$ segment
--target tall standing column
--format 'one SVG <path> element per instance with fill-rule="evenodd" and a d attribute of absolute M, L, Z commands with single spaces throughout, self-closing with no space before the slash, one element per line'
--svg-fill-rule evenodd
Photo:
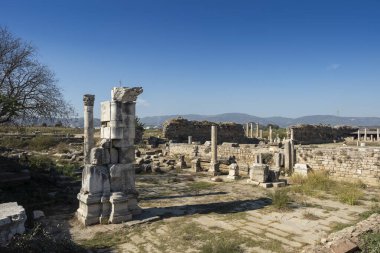
<path fill-rule="evenodd" d="M 256 138 L 259 138 L 259 123 L 256 123 Z"/>
<path fill-rule="evenodd" d="M 380 138 L 380 131 L 377 127 L 377 136 L 376 140 L 379 141 L 380 141 L 379 136 Z"/>
<path fill-rule="evenodd" d="M 211 160 L 210 164 L 209 173 L 213 175 L 218 175 L 219 173 L 219 164 L 217 160 L 217 127 L 216 125 L 212 125 L 211 128 Z"/>
<path fill-rule="evenodd" d="M 294 130 L 292 127 L 290 130 L 290 139 L 293 140 L 294 140 Z"/>
<path fill-rule="evenodd" d="M 253 138 L 253 123 L 250 123 L 250 137 Z"/>
<path fill-rule="evenodd" d="M 359 142 L 361 137 L 360 134 L 360 129 L 358 129 L 357 139 Z"/>
<path fill-rule="evenodd" d="M 83 96 L 84 108 L 84 162 L 85 164 L 89 164 L 91 163 L 90 156 L 91 150 L 94 146 L 94 132 L 93 115 L 93 111 L 95 96 L 93 95 L 87 94 Z"/>
<path fill-rule="evenodd" d="M 364 141 L 367 141 L 367 128 L 365 128 L 364 131 Z"/>
<path fill-rule="evenodd" d="M 273 142 L 272 133 L 272 128 L 273 127 L 269 126 L 269 142 L 272 143 Z"/>
<path fill-rule="evenodd" d="M 249 137 L 249 123 L 246 123 L 246 137 Z"/>

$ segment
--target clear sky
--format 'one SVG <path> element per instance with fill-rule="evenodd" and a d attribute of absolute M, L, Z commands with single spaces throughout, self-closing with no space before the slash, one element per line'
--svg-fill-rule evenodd
<path fill-rule="evenodd" d="M 239 112 L 259 116 L 277 116 L 294 117 L 317 114 L 325 114 L 345 116 L 380 116 L 380 0 L 262 0 L 230 1 L 216 0 L 111 0 L 0 0 L 0 25 L 5 26 L 15 35 L 33 43 L 39 49 L 39 60 L 54 71 L 67 99 L 76 107 L 78 114 L 82 115 L 82 95 L 88 93 L 96 95 L 96 113 L 99 113 L 99 101 L 110 100 L 110 89 L 121 82 L 123 86 L 141 86 L 145 89 L 138 102 L 137 113 L 140 117 L 171 114 L 215 114 L 229 112 Z"/>

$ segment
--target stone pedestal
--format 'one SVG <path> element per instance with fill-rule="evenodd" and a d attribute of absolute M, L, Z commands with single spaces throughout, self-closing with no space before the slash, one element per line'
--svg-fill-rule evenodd
<path fill-rule="evenodd" d="M 193 167 L 191 167 L 193 172 L 200 172 L 201 170 L 201 162 L 199 158 L 196 158 L 191 161 L 191 166 Z"/>
<path fill-rule="evenodd" d="M 256 182 L 260 183 L 264 183 L 267 182 L 269 175 L 269 166 L 265 164 L 253 164 L 250 169 L 249 174 L 250 180 Z"/>
<path fill-rule="evenodd" d="M 235 163 L 233 163 L 229 165 L 229 175 L 226 177 L 229 179 L 235 180 L 239 178 L 239 166 Z"/>
<path fill-rule="evenodd" d="M 132 215 L 129 210 L 128 205 L 128 199 L 123 192 L 113 192 L 110 198 L 111 208 L 112 206 L 109 221 L 111 223 L 119 223 L 131 220 L 132 219 Z"/>

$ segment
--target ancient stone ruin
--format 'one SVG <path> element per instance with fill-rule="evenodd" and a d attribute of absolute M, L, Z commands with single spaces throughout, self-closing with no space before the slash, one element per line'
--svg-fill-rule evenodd
<path fill-rule="evenodd" d="M 79 201 L 79 208 L 77 211 L 77 218 L 85 225 L 89 225 L 99 223 L 120 223 L 126 221 L 131 220 L 133 215 L 139 214 L 141 210 L 137 203 L 137 198 L 138 194 L 135 188 L 135 170 L 133 164 L 135 160 L 134 137 L 135 139 L 135 107 L 137 96 L 143 92 L 141 87 L 128 88 L 122 87 L 114 87 L 111 93 L 112 101 L 101 102 L 101 143 L 96 147 L 92 147 L 93 132 L 92 117 L 92 109 L 94 97 L 86 95 L 84 99 L 85 113 L 85 122 L 89 122 L 85 126 L 85 158 L 85 166 L 82 175 L 82 186 L 80 192 L 77 197 Z"/>
<path fill-rule="evenodd" d="M 24 233 L 25 229 L 24 225 L 27 218 L 24 208 L 15 202 L 6 203 L 0 204 L 0 246 L 7 244 L 14 235 Z"/>
<path fill-rule="evenodd" d="M 217 127 L 218 143 L 219 144 L 223 142 L 230 142 L 247 143 L 247 138 L 243 127 L 241 124 L 231 123 L 220 123 L 218 124 L 206 121 L 190 121 L 186 119 L 182 118 L 177 118 L 165 122 L 163 125 L 163 136 L 168 139 L 180 143 L 189 143 L 189 136 L 191 136 L 191 142 L 199 142 L 203 143 L 208 140 L 210 140 L 211 130 L 211 126 L 214 125 Z"/>
<path fill-rule="evenodd" d="M 333 141 L 337 141 L 342 140 L 347 137 L 351 136 L 352 133 L 357 131 L 359 129 L 354 127 L 346 126 L 341 126 L 333 127 L 326 125 L 310 125 L 305 124 L 299 125 L 289 127 L 288 132 L 289 136 L 291 128 L 293 132 L 293 139 L 297 141 L 297 143 L 302 144 L 313 144 L 332 143 Z"/>

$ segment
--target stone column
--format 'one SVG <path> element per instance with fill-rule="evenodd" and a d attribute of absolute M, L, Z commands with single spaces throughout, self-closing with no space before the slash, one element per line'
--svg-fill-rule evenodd
<path fill-rule="evenodd" d="M 273 127 L 269 126 L 269 142 L 272 143 L 273 142 L 272 133 L 272 128 Z"/>
<path fill-rule="evenodd" d="M 84 163 L 86 164 L 91 164 L 90 157 L 91 150 L 94 146 L 94 134 L 93 115 L 93 111 L 95 96 L 93 95 L 87 94 L 83 96 L 84 108 Z"/>
<path fill-rule="evenodd" d="M 294 140 L 294 130 L 292 127 L 290 130 L 290 139 L 293 140 Z"/>
<path fill-rule="evenodd" d="M 250 123 L 250 137 L 253 138 L 253 123 Z"/>
<path fill-rule="evenodd" d="M 364 141 L 367 141 L 367 128 L 365 128 L 364 131 Z"/>
<path fill-rule="evenodd" d="M 259 123 L 256 123 L 256 138 L 259 138 Z"/>
<path fill-rule="evenodd" d="M 190 144 L 191 146 L 192 142 L 192 136 L 188 136 L 188 144 Z"/>
<path fill-rule="evenodd" d="M 263 138 L 263 130 L 260 130 L 260 138 Z"/>
<path fill-rule="evenodd" d="M 359 142 L 361 137 L 360 134 L 360 129 L 358 129 L 357 139 Z"/>
<path fill-rule="evenodd" d="M 289 172 L 290 170 L 291 164 L 291 160 L 290 145 L 290 141 L 288 140 L 287 139 L 284 143 L 284 160 L 285 158 L 284 167 L 286 172 Z"/>
<path fill-rule="evenodd" d="M 212 125 L 211 128 L 211 159 L 209 171 L 209 174 L 216 175 L 220 174 L 219 173 L 219 164 L 217 158 L 217 127 L 216 125 Z"/>
<path fill-rule="evenodd" d="M 245 128 L 246 132 L 246 137 L 249 137 L 249 123 L 246 123 L 246 130 Z"/>
<path fill-rule="evenodd" d="M 379 141 L 380 141 L 379 137 L 380 139 L 380 131 L 377 127 L 377 136 L 376 140 Z"/>

